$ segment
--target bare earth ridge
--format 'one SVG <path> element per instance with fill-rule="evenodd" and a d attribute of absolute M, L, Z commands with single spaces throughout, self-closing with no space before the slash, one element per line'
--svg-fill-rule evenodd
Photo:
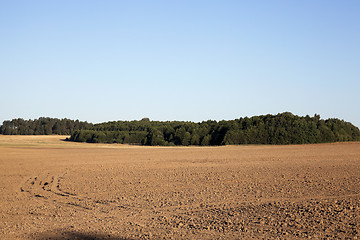
<path fill-rule="evenodd" d="M 0 239 L 250 239 L 274 239 L 325 238 L 355 239 L 360 238 L 360 142 L 308 145 L 270 146 L 257 145 L 213 147 L 149 147 L 76 143 L 61 141 L 65 136 L 0 136 Z"/>

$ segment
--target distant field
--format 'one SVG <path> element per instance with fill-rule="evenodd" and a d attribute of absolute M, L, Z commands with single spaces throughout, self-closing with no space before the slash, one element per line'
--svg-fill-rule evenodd
<path fill-rule="evenodd" d="M 309 238 L 360 238 L 360 142 L 324 144 L 275 146 L 253 145 L 211 147 L 151 147 L 111 144 L 88 144 L 63 141 L 67 136 L 0 136 L 0 239 L 213 239 L 284 238 L 288 239 Z"/>

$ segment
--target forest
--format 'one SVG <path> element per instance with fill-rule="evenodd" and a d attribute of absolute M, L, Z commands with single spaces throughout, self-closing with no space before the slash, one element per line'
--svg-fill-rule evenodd
<path fill-rule="evenodd" d="M 0 134 L 7 135 L 54 135 L 52 134 L 61 135 L 69 135 L 73 134 L 76 130 L 89 129 L 93 126 L 93 124 L 79 121 L 79 120 L 62 119 L 43 117 L 33 120 L 25 120 L 21 118 L 11 120 L 11 121 L 8 120 L 3 122 L 2 126 L 0 126 Z"/>
<path fill-rule="evenodd" d="M 216 121 L 210 120 L 198 123 L 190 122 L 169 121 L 163 122 L 144 119 L 137 121 L 120 121 L 95 124 L 91 129 L 74 131 L 69 140 L 78 142 L 101 143 L 115 143 L 136 144 L 153 146 L 198 145 L 202 146 L 219 145 L 258 144 L 294 144 L 317 143 L 352 141 L 360 141 L 360 132 L 358 128 L 352 124 L 335 118 L 325 120 L 321 119 L 319 115 L 301 117 L 288 112 L 275 115 L 264 115 L 251 117 L 247 117 L 231 120 Z"/>
<path fill-rule="evenodd" d="M 228 120 L 218 121 L 210 120 L 197 123 L 188 121 L 151 121 L 147 117 L 141 120 L 127 121 L 116 121 L 94 124 L 66 119 L 46 118 L 41 118 L 33 120 L 14 119 L 10 121 L 5 121 L 0 128 L 0 134 L 9 135 L 49 135 L 53 134 L 66 135 L 71 135 L 67 140 L 76 142 L 99 143 L 110 143 L 131 144 L 155 146 L 184 146 L 193 145 L 206 146 L 252 144 L 295 144 L 341 142 L 346 141 L 360 141 L 360 130 L 355 126 L 349 122 L 333 118 L 323 120 L 316 113 L 312 118 L 308 115 L 304 117 L 295 115 L 289 112 L 286 112 L 275 115 L 265 115 L 241 118 L 233 120 Z"/>

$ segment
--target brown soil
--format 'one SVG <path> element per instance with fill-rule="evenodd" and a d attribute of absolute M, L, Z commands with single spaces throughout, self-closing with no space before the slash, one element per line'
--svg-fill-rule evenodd
<path fill-rule="evenodd" d="M 74 143 L 61 141 L 64 137 L 54 136 L 0 136 L 0 239 L 250 239 L 272 239 L 325 238 L 356 239 L 360 237 L 360 143 L 348 143 L 278 146 L 177 147 L 142 147 L 136 146 Z"/>

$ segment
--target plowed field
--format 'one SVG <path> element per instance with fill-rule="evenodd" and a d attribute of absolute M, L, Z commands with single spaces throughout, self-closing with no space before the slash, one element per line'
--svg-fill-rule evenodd
<path fill-rule="evenodd" d="M 360 238 L 360 143 L 344 143 L 305 145 L 271 146 L 251 145 L 245 146 L 201 147 L 148 147 L 117 145 L 74 143 L 62 141 L 63 136 L 0 136 L 0 239 L 239 239 L 260 238 L 271 239 L 328 238 L 355 239 Z"/>

